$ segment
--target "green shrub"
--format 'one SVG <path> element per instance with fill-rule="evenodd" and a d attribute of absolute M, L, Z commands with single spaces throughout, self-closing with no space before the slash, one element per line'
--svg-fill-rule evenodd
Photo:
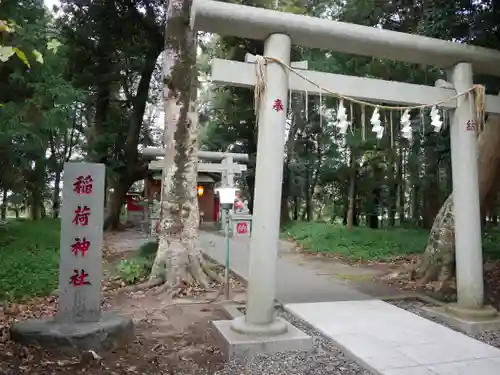
<path fill-rule="evenodd" d="M 60 220 L 45 219 L 36 221 L 26 220 L 9 220 L 0 231 L 0 300 L 21 299 L 27 297 L 49 295 L 57 287 L 58 279 L 60 228 Z"/>
<path fill-rule="evenodd" d="M 153 261 L 156 255 L 158 247 L 158 243 L 156 241 L 154 242 L 149 242 L 142 245 L 139 249 L 138 253 L 138 257 L 141 258 L 147 259 Z"/>
<path fill-rule="evenodd" d="M 117 276 L 119 276 L 126 284 L 134 284 L 142 280 L 148 276 L 151 270 L 156 254 L 158 246 L 157 242 L 149 242 L 142 245 L 139 249 L 137 253 L 133 258 L 126 260 L 121 260 L 116 269 Z"/>
<path fill-rule="evenodd" d="M 117 275 L 127 284 L 134 284 L 144 279 L 148 274 L 151 267 L 149 262 L 147 260 L 139 258 L 134 258 L 129 260 L 125 259 L 121 260 L 117 267 Z"/>

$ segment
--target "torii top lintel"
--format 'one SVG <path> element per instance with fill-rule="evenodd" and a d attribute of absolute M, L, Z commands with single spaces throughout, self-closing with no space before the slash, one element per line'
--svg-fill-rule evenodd
<path fill-rule="evenodd" d="M 346 53 L 392 59 L 397 61 L 426 64 L 446 69 L 453 67 L 456 63 L 465 62 L 472 63 L 474 72 L 489 75 L 500 76 L 500 51 L 431 38 L 330 20 L 260 8 L 209 0 L 193 0 L 191 19 L 193 30 L 215 33 L 221 35 L 261 40 L 266 39 L 269 35 L 278 33 L 289 35 L 294 45 L 317 48 Z"/>

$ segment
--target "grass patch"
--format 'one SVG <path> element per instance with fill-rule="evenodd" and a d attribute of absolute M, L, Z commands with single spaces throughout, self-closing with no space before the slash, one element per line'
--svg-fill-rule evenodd
<path fill-rule="evenodd" d="M 116 268 L 117 276 L 127 284 L 134 284 L 146 278 L 150 272 L 155 258 L 158 246 L 157 242 L 149 242 L 142 245 L 135 256 L 129 259 L 124 259 L 119 262 Z"/>
<path fill-rule="evenodd" d="M 0 300 L 18 300 L 28 297 L 49 295 L 57 288 L 59 259 L 60 220 L 47 219 L 36 221 L 21 219 L 19 220 L 10 220 L 0 227 Z"/>
<path fill-rule="evenodd" d="M 496 229 L 491 229 L 483 233 L 482 240 L 483 238 L 483 255 L 485 259 L 500 259 L 500 230 Z"/>
<path fill-rule="evenodd" d="M 426 230 L 396 228 L 392 229 L 380 229 L 376 230 L 360 227 L 356 227 L 350 232 L 344 227 L 340 225 L 316 222 L 296 222 L 286 228 L 284 232 L 285 236 L 295 241 L 307 251 L 329 254 L 338 254 L 352 260 L 377 260 L 394 258 L 411 254 L 420 253 L 424 250 L 427 239 L 427 234 Z"/>
<path fill-rule="evenodd" d="M 318 222 L 301 222 L 297 221 L 286 227 L 283 232 L 284 236 L 293 240 L 308 251 L 329 254 L 339 254 L 351 260 L 390 260 L 398 257 L 422 253 L 425 249 L 428 237 L 428 231 L 424 229 L 409 229 L 401 228 L 371 229 L 363 227 L 354 227 L 350 233 L 343 225 Z M 483 234 L 483 248 L 485 259 L 500 259 L 500 230 L 489 230 Z"/>

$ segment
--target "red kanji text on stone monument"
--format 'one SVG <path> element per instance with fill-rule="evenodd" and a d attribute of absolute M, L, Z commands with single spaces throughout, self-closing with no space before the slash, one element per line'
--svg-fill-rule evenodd
<path fill-rule="evenodd" d="M 72 252 L 76 257 L 80 253 L 83 258 L 89 249 L 91 245 L 91 242 L 89 241 L 84 237 L 83 238 L 75 237 L 75 242 L 71 245 L 72 251 Z"/>
<path fill-rule="evenodd" d="M 275 101 L 273 103 L 273 107 L 272 107 L 275 111 L 279 112 L 284 110 L 284 107 L 282 102 L 281 99 L 275 99 Z"/>
<path fill-rule="evenodd" d="M 82 176 L 78 176 L 73 184 L 73 190 L 76 194 L 80 195 L 85 194 L 91 194 L 93 190 L 93 180 L 91 176 L 87 175 L 86 177 Z"/>
<path fill-rule="evenodd" d="M 73 220 L 72 223 L 78 226 L 87 226 L 89 222 L 89 217 L 91 214 L 90 208 L 86 206 L 83 206 L 83 209 L 79 204 L 74 212 L 75 215 Z"/>
<path fill-rule="evenodd" d="M 77 269 L 74 269 L 74 274 L 70 277 L 70 281 L 69 283 L 74 286 L 92 285 L 91 284 L 86 278 L 90 275 L 83 270 L 85 269 L 81 269 L 79 272 Z"/>

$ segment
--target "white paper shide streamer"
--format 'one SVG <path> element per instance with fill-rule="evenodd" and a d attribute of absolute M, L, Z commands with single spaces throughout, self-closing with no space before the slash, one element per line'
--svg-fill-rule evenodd
<path fill-rule="evenodd" d="M 412 137 L 412 132 L 410 116 L 409 109 L 405 110 L 402 116 L 400 121 L 402 126 L 401 133 L 402 131 L 402 137 L 411 141 Z"/>
<path fill-rule="evenodd" d="M 347 132 L 347 128 L 348 130 L 349 123 L 347 120 L 347 116 L 346 109 L 344 105 L 343 100 L 340 100 L 339 105 L 337 111 L 337 121 L 336 126 L 338 129 L 340 134 L 345 135 Z"/>
<path fill-rule="evenodd" d="M 372 125 L 372 132 L 376 132 L 376 138 L 380 140 L 383 136 L 384 132 L 384 128 L 381 124 L 379 111 L 378 107 L 376 107 L 371 117 L 370 122 Z"/>
<path fill-rule="evenodd" d="M 431 119 L 431 126 L 433 126 L 435 132 L 440 132 L 443 123 L 441 120 L 441 116 L 440 116 L 438 108 L 435 106 L 433 106 L 430 113 Z"/>

